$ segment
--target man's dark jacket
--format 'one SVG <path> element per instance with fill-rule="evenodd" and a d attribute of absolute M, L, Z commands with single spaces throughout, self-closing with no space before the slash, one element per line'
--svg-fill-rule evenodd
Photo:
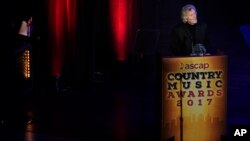
<path fill-rule="evenodd" d="M 209 45 L 208 40 L 207 25 L 205 24 L 199 24 L 191 25 L 183 23 L 176 25 L 172 30 L 170 36 L 170 45 L 171 51 L 173 56 L 189 56 L 192 52 L 192 46 L 199 43 L 199 44 L 203 44 L 207 49 Z"/>

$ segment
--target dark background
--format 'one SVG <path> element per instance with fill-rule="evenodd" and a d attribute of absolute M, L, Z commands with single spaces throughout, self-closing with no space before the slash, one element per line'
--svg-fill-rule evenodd
<path fill-rule="evenodd" d="M 105 131 L 102 135 L 106 137 L 114 136 L 117 124 L 122 127 L 132 136 L 136 136 L 139 138 L 146 133 L 150 133 L 144 138 L 154 138 L 159 137 L 160 129 L 160 111 L 159 68 L 158 54 L 163 55 L 168 54 L 168 37 L 170 30 L 180 19 L 180 8 L 187 3 L 192 3 L 196 5 L 198 13 L 199 20 L 208 23 L 211 33 L 211 39 L 214 50 L 221 49 L 229 58 L 228 69 L 228 124 L 249 123 L 250 116 L 249 111 L 250 106 L 249 102 L 250 78 L 249 74 L 250 66 L 250 51 L 240 31 L 240 26 L 250 24 L 250 19 L 248 10 L 249 2 L 243 1 L 232 2 L 225 0 L 218 1 L 214 0 L 196 0 L 192 1 L 178 0 L 137 0 L 134 12 L 137 16 L 133 26 L 133 30 L 129 32 L 134 35 L 130 40 L 131 44 L 127 59 L 123 62 L 117 61 L 112 47 L 112 43 L 108 8 L 108 0 L 78 0 L 77 9 L 77 47 L 77 59 L 73 66 L 68 62 L 63 71 L 64 83 L 71 88 L 70 91 L 66 91 L 67 97 L 51 94 L 50 86 L 55 84 L 50 72 L 50 52 L 48 36 L 49 32 L 48 27 L 48 16 L 47 18 L 48 7 L 44 0 L 30 1 L 25 2 L 21 0 L 10 0 L 1 2 L 1 48 L 1 60 L 2 88 L 1 97 L 10 97 L 15 80 L 12 76 L 11 66 L 12 54 L 12 30 L 11 25 L 14 19 L 21 13 L 25 11 L 31 11 L 34 15 L 34 23 L 39 30 L 40 39 L 34 50 L 34 92 L 31 98 L 34 102 L 33 106 L 37 114 L 37 121 L 50 121 L 48 116 L 41 118 L 38 117 L 43 114 L 54 113 L 51 109 L 56 108 L 60 109 L 65 106 L 70 106 L 69 110 L 58 112 L 67 115 L 74 113 L 74 116 L 65 116 L 65 119 L 61 119 L 62 126 L 76 133 L 80 127 L 74 125 L 78 122 L 86 127 L 86 133 L 92 133 L 96 131 Z M 144 40 L 148 46 L 150 54 L 142 60 L 136 56 L 137 52 Z M 117 111 L 123 111 L 126 118 L 120 124 L 116 122 Z M 139 28 L 142 32 L 142 40 L 138 44 L 136 36 Z M 18 103 L 12 104 L 16 108 Z M 53 128 L 49 126 L 45 129 Z M 60 108 L 54 105 L 60 105 Z M 55 99 L 58 103 L 53 102 Z M 44 107 L 44 102 L 47 103 Z"/>

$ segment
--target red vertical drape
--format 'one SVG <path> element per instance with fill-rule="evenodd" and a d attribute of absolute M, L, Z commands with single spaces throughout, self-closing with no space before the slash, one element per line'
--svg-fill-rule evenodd
<path fill-rule="evenodd" d="M 127 56 L 128 51 L 131 51 L 131 48 L 136 30 L 135 31 L 136 25 L 136 21 L 134 20 L 136 17 L 136 10 L 135 12 L 136 4 L 136 0 L 109 0 L 109 6 L 110 24 L 112 35 L 112 41 L 115 53 L 116 53 L 116 59 L 120 61 L 125 61 Z M 117 101 L 116 105 L 116 109 L 114 123 L 115 128 L 114 132 L 116 136 L 116 140 L 119 141 L 125 141 L 127 135 L 129 131 L 130 125 L 128 125 L 129 121 L 127 113 L 127 106 L 126 96 L 117 96 L 116 101 Z"/>
<path fill-rule="evenodd" d="M 128 52 L 129 48 L 133 36 L 131 36 L 131 33 L 133 33 L 133 28 L 135 27 L 135 23 L 134 19 L 135 15 L 135 10 L 134 10 L 136 2 L 134 1 L 136 0 L 110 0 L 109 7 L 110 5 L 110 19 L 111 27 L 113 38 L 113 42 L 114 50 L 117 56 L 117 59 L 120 60 L 124 61 L 126 58 L 127 50 Z"/>
<path fill-rule="evenodd" d="M 51 72 L 53 76 L 60 76 L 62 72 L 63 65 L 64 65 L 65 58 L 65 54 L 74 52 L 75 48 L 76 20 L 76 0 L 48 0 L 48 15 L 49 37 L 49 47 L 51 47 L 51 65 L 52 69 Z M 65 52 L 67 48 L 68 51 L 70 47 L 71 52 Z"/>
<path fill-rule="evenodd" d="M 114 45 L 114 48 L 117 55 L 117 59 L 120 60 L 125 60 L 126 50 L 126 45 L 127 37 L 126 39 L 127 33 L 127 20 L 128 14 L 127 12 L 128 4 L 127 0 L 110 0 L 110 8 L 112 29 Z"/>

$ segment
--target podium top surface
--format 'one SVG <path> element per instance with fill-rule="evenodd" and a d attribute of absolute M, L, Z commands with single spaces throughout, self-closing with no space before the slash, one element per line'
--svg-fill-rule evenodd
<path fill-rule="evenodd" d="M 204 56 L 165 56 L 161 57 L 164 59 L 165 58 L 210 58 L 213 57 L 211 58 L 216 57 L 227 57 L 227 55 L 206 55 Z"/>

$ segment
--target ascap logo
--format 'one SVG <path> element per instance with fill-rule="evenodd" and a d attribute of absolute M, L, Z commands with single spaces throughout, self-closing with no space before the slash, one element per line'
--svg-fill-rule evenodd
<path fill-rule="evenodd" d="M 195 64 L 191 63 L 193 64 L 188 64 L 180 63 L 180 69 L 183 70 L 188 70 L 197 69 L 201 69 L 205 70 L 209 68 L 209 63 L 193 63 Z"/>

